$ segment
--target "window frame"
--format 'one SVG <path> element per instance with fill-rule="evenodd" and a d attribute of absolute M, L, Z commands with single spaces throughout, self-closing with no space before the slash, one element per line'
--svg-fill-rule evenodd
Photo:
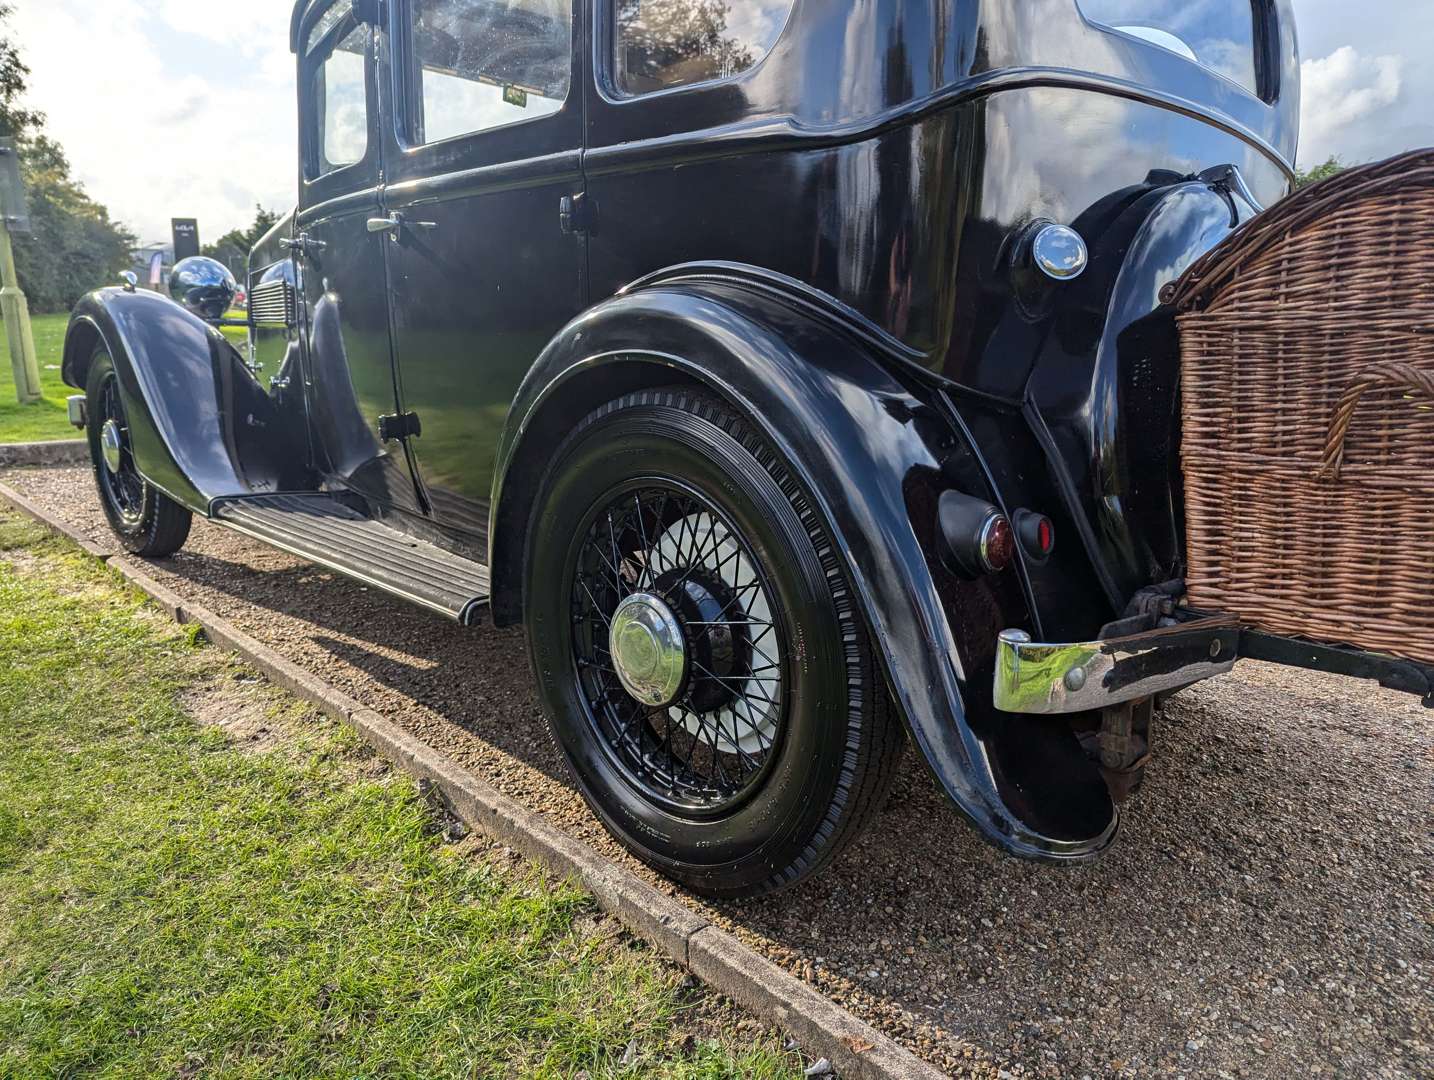
<path fill-rule="evenodd" d="M 306 36 L 323 16 L 341 3 L 349 3 L 350 11 L 312 48 L 298 55 L 299 90 L 302 103 L 300 128 L 301 166 L 305 187 L 335 183 L 333 178 L 344 176 L 371 163 L 378 149 L 376 114 L 378 104 L 374 90 L 374 26 L 361 17 L 357 0 L 334 0 L 329 4 L 316 8 L 307 14 L 300 29 L 299 42 L 301 50 Z M 326 172 L 321 169 L 321 157 L 324 153 L 322 133 L 324 117 L 316 87 L 317 74 L 332 56 L 339 42 L 356 28 L 366 28 L 368 36 L 363 55 L 365 111 L 365 146 L 363 156 L 356 161 L 335 165 Z"/>
<path fill-rule="evenodd" d="M 509 132 L 561 116 L 574 102 L 580 76 L 574 46 L 580 35 L 582 14 L 587 5 L 585 0 L 569 0 L 568 84 L 566 93 L 556 109 L 546 113 L 514 119 L 505 123 L 479 128 L 431 141 L 416 141 L 413 135 L 422 109 L 421 69 L 412 41 L 412 0 L 394 0 L 389 5 L 387 36 L 390 42 L 389 63 L 392 70 L 392 99 L 394 103 L 390 127 L 398 148 L 407 154 L 458 144 L 502 132 Z"/>
<path fill-rule="evenodd" d="M 619 106 L 696 91 L 737 84 L 756 77 L 779 47 L 788 33 L 801 0 L 787 0 L 786 15 L 771 45 L 761 57 L 749 67 L 738 73 L 644 92 L 626 91 L 620 84 L 616 52 L 618 42 L 617 27 L 617 0 L 594 0 L 592 5 L 595 21 L 593 36 L 594 52 L 593 62 L 598 92 L 605 103 Z"/>

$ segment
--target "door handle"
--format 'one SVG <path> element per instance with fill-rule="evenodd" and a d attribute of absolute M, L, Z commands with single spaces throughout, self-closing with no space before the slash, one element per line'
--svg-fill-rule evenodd
<path fill-rule="evenodd" d="M 434 230 L 438 227 L 436 222 L 426 221 L 415 221 L 407 219 L 398 213 L 392 213 L 387 217 L 367 219 L 367 232 L 372 233 L 389 233 L 396 239 L 399 232 L 405 227 L 412 229 Z"/>

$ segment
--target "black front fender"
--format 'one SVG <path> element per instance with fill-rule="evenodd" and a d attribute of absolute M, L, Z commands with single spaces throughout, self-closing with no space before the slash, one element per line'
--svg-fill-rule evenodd
<path fill-rule="evenodd" d="M 290 431 L 235 349 L 219 331 L 169 299 L 151 292 L 108 288 L 89 293 L 75 306 L 67 329 L 61 376 L 68 385 L 84 390 L 91 359 L 100 348 L 112 358 L 129 424 L 131 445 L 137 469 L 152 484 L 188 508 L 206 514 L 214 498 L 292 486 L 291 475 L 303 455 L 295 452 Z"/>
<path fill-rule="evenodd" d="M 495 619 L 512 622 L 521 615 L 522 560 L 532 502 L 553 447 L 592 408 L 636 386 L 685 381 L 705 385 L 743 413 L 792 462 L 836 537 L 893 695 L 919 750 L 944 790 L 987 838 L 1009 851 L 1030 857 L 1066 860 L 1092 856 L 1113 838 L 1116 817 L 1097 774 L 1086 766 L 1068 729 L 1018 717 L 975 719 L 967 706 L 967 693 L 989 700 L 990 669 L 982 653 L 1000 628 L 1029 623 L 1019 589 L 1006 588 L 965 606 L 937 582 L 921 534 L 931 502 L 920 493 L 941 478 L 942 458 L 960 437 L 898 377 L 871 342 L 810 308 L 734 281 L 694 279 L 653 283 L 604 302 L 569 325 L 547 348 L 520 389 L 499 447 L 490 536 Z M 1055 758 L 1071 770 L 1052 779 L 1061 813 L 1047 813 L 1027 765 L 1046 776 Z"/>

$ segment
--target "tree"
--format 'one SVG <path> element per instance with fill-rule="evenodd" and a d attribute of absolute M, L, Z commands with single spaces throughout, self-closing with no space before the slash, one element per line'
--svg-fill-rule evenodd
<path fill-rule="evenodd" d="M 94 288 L 114 283 L 119 273 L 130 265 L 135 237 L 121 225 L 112 221 L 106 208 L 92 200 L 71 176 L 69 162 L 59 145 L 43 134 L 31 134 L 21 139 L 20 152 L 31 222 L 31 234 L 14 237 L 18 276 L 32 308 L 40 312 L 69 310 L 82 295 Z"/>
<path fill-rule="evenodd" d="M 1302 188 L 1311 184 L 1335 175 L 1345 170 L 1347 166 L 1336 156 L 1331 156 L 1324 162 L 1307 170 L 1296 170 L 1296 188 Z"/>
<path fill-rule="evenodd" d="M 23 136 L 28 130 L 40 128 L 44 121 L 44 114 L 35 110 L 21 107 L 17 101 L 25 91 L 30 70 L 22 61 L 14 44 L 5 37 L 0 37 L 0 136 Z M 4 24 L 12 13 L 13 5 L 0 2 L 0 24 Z"/>
<path fill-rule="evenodd" d="M 234 229 L 224 235 L 217 241 L 204 247 L 201 253 L 224 263 L 241 279 L 250 252 L 257 243 L 279 219 L 279 214 L 255 203 L 255 221 L 246 229 Z"/>
<path fill-rule="evenodd" d="M 106 208 L 90 199 L 70 174 L 70 165 L 60 146 L 43 134 L 44 114 L 20 105 L 29 72 L 14 44 L 3 33 L 5 23 L 12 10 L 11 5 L 0 1 L 0 133 L 17 139 L 32 233 L 13 237 L 18 276 L 33 311 L 68 310 L 86 291 L 110 282 L 129 264 L 134 237 L 120 225 L 111 221 Z"/>
<path fill-rule="evenodd" d="M 619 0 L 616 17 L 627 52 L 628 75 L 640 81 L 665 73 L 683 84 L 730 75 L 750 67 L 754 59 L 750 50 L 728 31 L 726 20 L 729 5 L 723 0 L 664 0 L 660 3 L 642 3 L 637 0 Z"/>

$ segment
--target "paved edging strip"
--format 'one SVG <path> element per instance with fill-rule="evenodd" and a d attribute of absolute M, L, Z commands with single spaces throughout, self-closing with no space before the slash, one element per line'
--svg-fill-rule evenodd
<path fill-rule="evenodd" d="M 560 876 L 576 878 L 609 914 L 711 987 L 795 1036 L 808 1053 L 828 1058 L 842 1076 L 886 1080 L 937 1080 L 945 1075 L 710 922 L 504 794 L 407 731 L 298 666 L 201 605 L 189 601 L 151 577 L 141 559 L 109 552 L 2 482 L 0 498 L 110 565 L 182 624 L 198 624 L 212 643 L 236 653 L 279 685 L 357 730 L 379 753 L 413 776 L 432 783 L 459 819 L 542 864 Z"/>
<path fill-rule="evenodd" d="M 23 495 L 7 485 L 0 483 L 0 499 L 31 517 L 44 526 L 50 531 L 67 539 L 74 543 L 87 553 L 103 561 L 108 561 L 113 554 L 33 502 Z"/>
<path fill-rule="evenodd" d="M 0 467 L 76 465 L 87 463 L 89 459 L 88 444 L 83 438 L 25 443 L 0 443 Z"/>

